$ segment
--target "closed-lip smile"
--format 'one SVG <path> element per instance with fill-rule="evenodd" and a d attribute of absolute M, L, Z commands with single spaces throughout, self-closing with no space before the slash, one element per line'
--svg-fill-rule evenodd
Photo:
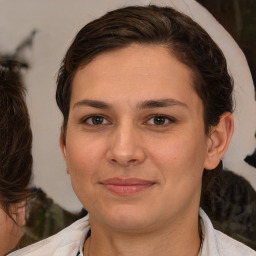
<path fill-rule="evenodd" d="M 125 178 L 115 177 L 113 178 L 107 179 L 100 182 L 105 188 L 112 192 L 116 194 L 123 195 L 129 195 L 134 194 L 140 192 L 149 188 L 155 184 L 155 182 L 137 178 Z"/>

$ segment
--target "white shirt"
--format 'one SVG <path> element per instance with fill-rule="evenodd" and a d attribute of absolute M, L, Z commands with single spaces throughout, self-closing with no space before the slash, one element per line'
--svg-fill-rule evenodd
<path fill-rule="evenodd" d="M 77 221 L 68 227 L 64 229 L 55 235 L 24 248 L 7 255 L 10 256 L 76 256 L 79 251 L 82 253 L 83 242 L 87 234 L 90 229 L 89 223 L 89 219 L 88 214 L 87 216 Z M 203 221 L 203 225 L 204 239 L 201 254 L 200 256 L 256 256 L 256 252 L 245 245 L 229 237 L 221 232 L 214 229 L 210 220 L 203 210 L 200 209 L 200 215 Z M 81 253 L 80 256 L 83 256 Z"/>

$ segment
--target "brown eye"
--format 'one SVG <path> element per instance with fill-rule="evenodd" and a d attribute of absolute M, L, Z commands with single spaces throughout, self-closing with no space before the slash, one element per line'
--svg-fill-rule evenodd
<path fill-rule="evenodd" d="M 104 119 L 102 118 L 104 117 L 98 116 L 94 116 L 96 117 L 92 117 L 92 122 L 95 126 L 96 125 L 102 124 Z"/>
<path fill-rule="evenodd" d="M 85 123 L 89 124 L 90 125 L 98 125 L 107 124 L 108 122 L 104 117 L 100 116 L 92 116 L 90 117 L 89 117 L 85 119 Z"/>
<path fill-rule="evenodd" d="M 151 117 L 147 122 L 148 124 L 152 125 L 161 126 L 174 122 L 172 118 L 162 115 L 155 115 Z"/>
<path fill-rule="evenodd" d="M 154 124 L 157 125 L 163 125 L 167 122 L 166 121 L 167 118 L 163 116 L 155 116 L 153 119 Z"/>

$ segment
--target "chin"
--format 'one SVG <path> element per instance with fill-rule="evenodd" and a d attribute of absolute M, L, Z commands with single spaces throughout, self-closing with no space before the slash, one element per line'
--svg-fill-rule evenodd
<path fill-rule="evenodd" d="M 103 222 L 112 229 L 118 230 L 124 232 L 135 231 L 139 232 L 141 230 L 145 230 L 156 222 L 154 218 L 148 214 L 151 212 L 143 209 L 138 209 L 138 207 L 124 206 L 119 206 L 117 207 L 116 207 L 110 211 L 106 212 L 103 216 L 101 216 Z"/>

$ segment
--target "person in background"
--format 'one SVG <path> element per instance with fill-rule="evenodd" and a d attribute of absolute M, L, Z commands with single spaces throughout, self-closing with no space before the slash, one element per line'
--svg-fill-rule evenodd
<path fill-rule="evenodd" d="M 232 100 L 233 82 L 228 72 L 225 57 L 219 48 L 205 31 L 189 17 L 171 8 L 152 6 L 144 7 L 133 6 L 114 10 L 84 26 L 78 33 L 65 56 L 58 74 L 56 99 L 63 116 L 60 144 L 74 191 L 89 214 L 54 236 L 11 254 L 13 256 L 31 255 L 58 256 L 100 256 L 104 255 L 129 256 L 255 256 L 256 252 L 213 228 L 211 221 L 200 207 L 200 196 L 210 189 L 215 174 L 221 171 L 221 160 L 227 150 L 233 131 L 233 104 Z"/>
<path fill-rule="evenodd" d="M 0 233 L 0 256 L 5 255 L 15 248 L 23 234 L 22 228 L 25 224 L 26 216 L 26 208 L 27 200 L 31 197 L 32 193 L 28 186 L 31 178 L 32 168 L 32 156 L 31 152 L 32 144 L 32 134 L 30 126 L 30 121 L 27 108 L 25 101 L 25 89 L 21 79 L 20 70 L 23 64 L 13 60 L 0 59 L 0 146 Z"/>

